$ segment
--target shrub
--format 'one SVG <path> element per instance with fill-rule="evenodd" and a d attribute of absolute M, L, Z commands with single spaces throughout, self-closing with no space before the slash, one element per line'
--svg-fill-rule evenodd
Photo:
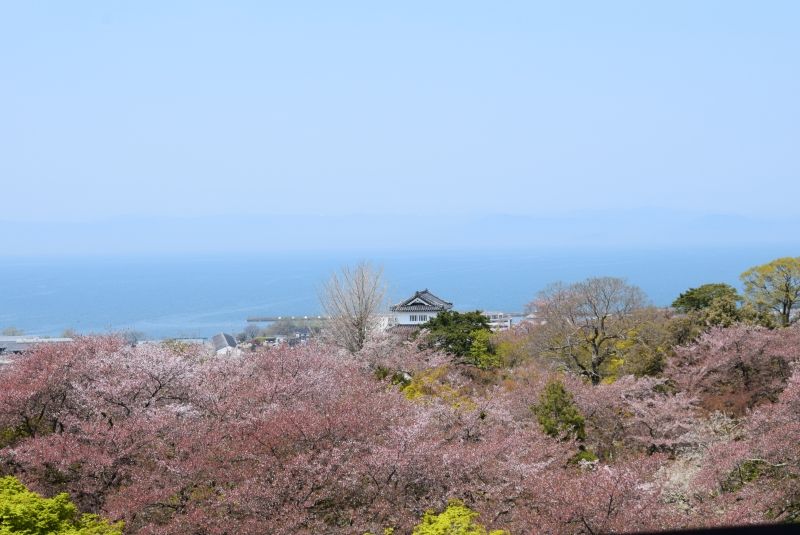
<path fill-rule="evenodd" d="M 503 530 L 494 530 L 488 533 L 485 527 L 475 521 L 480 514 L 467 507 L 459 500 L 451 500 L 446 508 L 442 513 L 436 514 L 430 510 L 425 513 L 420 522 L 413 530 L 412 535 L 488 535 L 501 535 L 509 533 Z"/>
<path fill-rule="evenodd" d="M 71 503 L 67 494 L 63 493 L 51 498 L 45 498 L 30 491 L 15 478 L 11 476 L 0 478 L 0 535 L 22 534 L 29 535 L 121 535 L 123 526 L 122 522 L 111 524 L 97 515 L 80 514 L 74 504 Z"/>

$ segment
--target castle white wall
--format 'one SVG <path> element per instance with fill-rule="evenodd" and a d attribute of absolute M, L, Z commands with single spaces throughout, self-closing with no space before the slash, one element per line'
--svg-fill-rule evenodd
<path fill-rule="evenodd" d="M 437 312 L 396 312 L 394 315 L 396 325 L 421 325 L 437 315 Z"/>

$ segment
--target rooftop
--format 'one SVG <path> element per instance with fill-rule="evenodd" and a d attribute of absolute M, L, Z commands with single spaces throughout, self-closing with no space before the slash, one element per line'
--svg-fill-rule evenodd
<path fill-rule="evenodd" d="M 445 301 L 431 293 L 428 289 L 415 292 L 415 295 L 389 308 L 393 312 L 438 312 L 451 309 L 453 304 Z"/>
<path fill-rule="evenodd" d="M 211 341 L 215 351 L 219 351 L 223 349 L 229 348 L 233 348 L 237 347 L 236 341 L 230 334 L 224 333 L 220 333 L 213 336 Z"/>

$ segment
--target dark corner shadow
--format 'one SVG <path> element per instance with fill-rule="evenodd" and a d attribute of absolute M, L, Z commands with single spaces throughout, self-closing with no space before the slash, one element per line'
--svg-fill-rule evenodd
<path fill-rule="evenodd" d="M 636 535 L 692 535 L 696 534 L 711 535 L 750 535 L 765 534 L 769 535 L 800 534 L 800 524 L 758 524 L 756 525 L 721 527 L 710 528 L 660 531 L 635 532 Z M 630 535 L 635 534 L 632 531 Z"/>

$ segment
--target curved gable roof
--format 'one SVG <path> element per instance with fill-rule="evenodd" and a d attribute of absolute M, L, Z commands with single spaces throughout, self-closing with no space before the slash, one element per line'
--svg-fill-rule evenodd
<path fill-rule="evenodd" d="M 391 312 L 437 312 L 451 309 L 453 304 L 445 301 L 431 293 L 428 289 L 419 291 L 415 292 L 415 294 L 404 301 L 390 307 Z"/>

